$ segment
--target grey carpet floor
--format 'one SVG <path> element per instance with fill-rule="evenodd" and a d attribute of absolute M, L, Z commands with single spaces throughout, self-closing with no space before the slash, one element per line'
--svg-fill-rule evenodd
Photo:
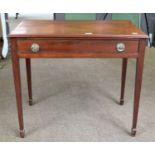
<path fill-rule="evenodd" d="M 24 139 L 19 138 L 18 131 L 18 123 L 17 116 L 15 95 L 13 82 L 11 61 L 8 59 L 0 70 L 0 141 L 80 141 L 155 141 L 155 49 L 147 49 L 146 52 L 145 66 L 143 80 L 138 126 L 138 132 L 136 137 L 130 137 L 130 133 L 132 118 L 135 69 L 135 60 L 133 59 L 129 61 L 128 68 L 126 88 L 125 102 L 124 106 L 118 105 L 120 94 L 121 59 L 32 59 L 33 85 L 33 95 L 35 104 L 33 106 L 29 106 L 27 102 L 27 87 L 25 69 L 25 61 L 21 59 L 21 66 L 22 88 L 23 99 L 24 119 L 26 135 Z"/>

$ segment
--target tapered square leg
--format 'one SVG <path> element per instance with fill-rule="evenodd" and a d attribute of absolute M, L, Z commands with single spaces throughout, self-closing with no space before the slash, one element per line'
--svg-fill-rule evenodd
<path fill-rule="evenodd" d="M 28 92 L 29 101 L 29 105 L 33 105 L 32 92 L 32 84 L 31 71 L 31 59 L 26 58 L 25 60 L 26 62 L 26 68 L 27 78 Z"/>
<path fill-rule="evenodd" d="M 124 103 L 124 99 L 125 89 L 126 77 L 127 69 L 127 65 L 128 59 L 127 58 L 123 58 L 122 61 L 122 71 L 121 84 L 121 92 L 120 101 L 120 105 L 123 105 Z"/>
<path fill-rule="evenodd" d="M 24 129 L 23 114 L 22 102 L 21 89 L 20 69 L 19 59 L 16 52 L 16 40 L 11 40 L 11 48 L 12 58 L 13 74 L 14 78 L 15 92 L 16 96 L 17 110 L 18 114 L 19 128 L 20 132 L 19 133 L 21 138 L 25 137 L 24 136 L 24 131 L 23 133 Z"/>
<path fill-rule="evenodd" d="M 137 59 L 136 66 L 136 71 L 135 84 L 134 99 L 133 117 L 132 127 L 131 132 L 131 136 L 135 136 L 136 134 L 137 129 L 136 131 L 138 116 L 139 107 L 140 97 L 141 91 L 142 79 L 143 69 L 144 61 L 145 45 L 146 44 L 145 40 L 141 40 L 139 46 L 139 55 Z"/>

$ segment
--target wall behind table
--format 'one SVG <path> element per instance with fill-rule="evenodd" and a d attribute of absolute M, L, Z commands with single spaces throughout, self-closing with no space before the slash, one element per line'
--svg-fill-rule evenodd
<path fill-rule="evenodd" d="M 96 20 L 96 18 L 102 20 L 102 16 L 103 18 L 105 13 L 95 14 L 97 13 L 56 13 L 55 15 L 55 19 L 58 20 Z M 137 13 L 113 13 L 111 14 L 112 13 L 108 14 L 108 18 L 106 19 L 110 19 L 112 18 L 114 20 L 130 20 L 138 26 L 139 26 L 139 14 Z"/>
<path fill-rule="evenodd" d="M 96 13 L 65 13 L 65 19 L 68 20 L 95 20 L 96 18 Z"/>
<path fill-rule="evenodd" d="M 139 14 L 137 13 L 113 13 L 112 15 L 112 19 L 115 20 L 130 20 L 135 24 L 138 26 L 139 26 Z"/>

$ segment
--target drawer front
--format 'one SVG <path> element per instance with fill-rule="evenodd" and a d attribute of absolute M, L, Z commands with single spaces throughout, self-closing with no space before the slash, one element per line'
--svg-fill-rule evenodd
<path fill-rule="evenodd" d="M 83 55 L 88 54 L 105 54 L 124 55 L 128 55 L 126 54 L 133 55 L 138 54 L 138 41 L 133 40 L 129 41 L 115 40 L 43 40 L 36 39 L 32 40 L 18 40 L 17 44 L 18 52 L 18 53 L 23 54 L 40 54 L 38 55 L 45 54 L 51 54 L 60 55 L 70 55 L 79 54 Z"/>

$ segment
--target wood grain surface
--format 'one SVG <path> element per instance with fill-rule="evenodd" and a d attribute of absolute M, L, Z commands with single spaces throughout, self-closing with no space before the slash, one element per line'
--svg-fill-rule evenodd
<path fill-rule="evenodd" d="M 28 21 L 24 21 L 19 24 L 10 34 L 10 37 L 84 37 L 88 38 L 99 37 L 99 38 L 106 37 L 110 37 L 117 38 L 121 37 L 130 38 L 147 38 L 147 35 L 141 31 L 130 21 L 123 21 L 125 20 L 119 21 L 112 21 L 114 20 L 108 21 L 55 21 L 31 20 L 33 21 L 29 20 Z"/>

